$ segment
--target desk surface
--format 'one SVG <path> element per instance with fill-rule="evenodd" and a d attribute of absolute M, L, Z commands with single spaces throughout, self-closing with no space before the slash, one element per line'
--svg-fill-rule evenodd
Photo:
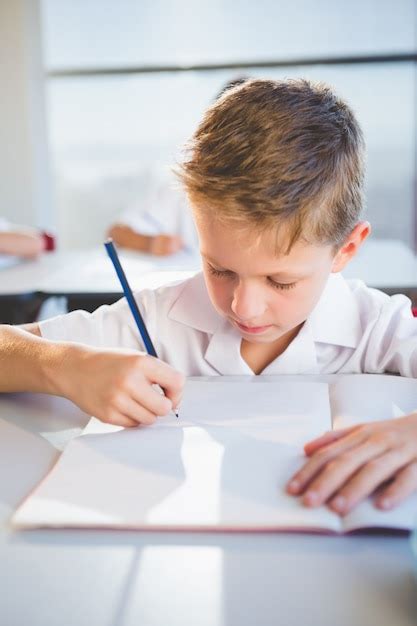
<path fill-rule="evenodd" d="M 41 292 L 49 295 L 82 293 L 120 293 L 121 288 L 113 267 L 104 249 L 94 248 L 95 249 L 47 253 L 35 261 L 28 261 L 0 270 L 0 295 L 15 295 L 24 293 Z M 189 276 L 200 268 L 200 258 L 194 254 L 182 252 L 167 258 L 156 258 L 149 255 L 120 250 L 119 255 L 132 289 L 140 289 L 150 286 L 158 286 L 169 280 L 182 279 Z"/>
<path fill-rule="evenodd" d="M 15 508 L 52 466 L 64 446 L 86 423 L 87 417 L 65 400 L 27 394 L 0 395 L 0 623 L 9 626 L 154 626 L 272 626 L 277 624 L 319 626 L 409 626 L 417 624 L 417 591 L 408 537 L 372 535 L 341 537 L 288 534 L 224 534 L 146 533 L 123 531 L 44 530 L 19 532 L 9 529 L 7 522 Z"/>
<path fill-rule="evenodd" d="M 0 270 L 0 295 L 13 295 L 36 292 L 42 292 L 46 294 L 89 294 L 120 293 L 121 289 L 112 266 L 103 248 L 89 250 L 48 253 L 35 262 L 27 262 Z M 346 278 L 361 278 L 370 286 L 385 289 L 410 289 L 417 288 L 417 259 L 406 245 L 396 240 L 369 240 L 344 271 Z M 127 275 L 133 289 L 158 286 L 170 280 L 184 279 L 200 268 L 200 258 L 194 254 L 183 252 L 168 258 L 156 258 L 148 255 L 122 251 L 120 256 Z"/>

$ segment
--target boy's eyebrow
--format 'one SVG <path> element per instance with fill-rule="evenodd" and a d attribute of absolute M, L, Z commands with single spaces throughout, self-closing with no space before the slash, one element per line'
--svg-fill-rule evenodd
<path fill-rule="evenodd" d="M 281 272 L 275 272 L 273 273 L 269 273 L 268 276 L 273 277 L 285 278 L 293 280 L 300 280 L 300 279 L 305 277 L 304 275 L 296 274 L 298 275 Z"/>
<path fill-rule="evenodd" d="M 293 274 L 284 272 L 274 271 L 273 272 L 269 272 L 261 275 L 265 276 L 281 278 L 282 279 L 299 280 L 305 276 L 301 274 Z M 226 271 L 234 271 L 224 267 L 223 265 L 208 255 L 201 253 L 202 258 L 203 257 L 211 263 L 212 263 L 219 268 Z"/>

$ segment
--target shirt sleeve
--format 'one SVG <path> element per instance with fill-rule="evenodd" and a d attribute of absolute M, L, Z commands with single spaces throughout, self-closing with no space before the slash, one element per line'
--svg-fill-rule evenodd
<path fill-rule="evenodd" d="M 10 231 L 10 223 L 6 220 L 5 219 L 0 217 L 0 232 L 5 232 Z"/>
<path fill-rule="evenodd" d="M 20 263 L 23 260 L 19 256 L 15 255 L 0 253 L 0 269 L 4 269 Z M 11 228 L 11 224 L 5 219 L 0 217 L 0 233 L 10 232 Z"/>
<path fill-rule="evenodd" d="M 380 310 L 378 317 L 370 330 L 365 355 L 364 371 L 374 373 L 392 372 L 407 377 L 417 378 L 417 319 L 412 315 L 411 302 L 405 295 L 396 295 L 385 300 Z"/>
<path fill-rule="evenodd" d="M 167 174 L 158 176 L 150 174 L 147 183 L 147 188 L 143 195 L 143 198 L 127 207 L 118 218 L 119 223 L 123 224 L 144 235 L 155 236 L 162 234 L 177 235 L 181 237 L 186 247 L 193 252 L 198 250 L 198 239 L 191 210 L 188 204 L 184 190 L 179 189 Z"/>
<path fill-rule="evenodd" d="M 92 313 L 79 310 L 63 315 L 48 319 L 39 323 L 40 330 L 42 337 L 54 341 L 66 341 L 79 343 L 99 348 L 120 348 L 146 351 L 125 297 L 112 305 L 103 305 Z M 152 340 L 155 335 L 155 296 L 153 290 L 146 290 L 134 295 Z"/>
<path fill-rule="evenodd" d="M 152 214 L 148 209 L 142 208 L 135 204 L 128 207 L 119 217 L 118 222 L 127 226 L 139 234 L 150 236 L 155 236 L 163 232 L 163 226 L 158 219 L 158 216 Z"/>
<path fill-rule="evenodd" d="M 149 236 L 155 236 L 164 232 L 164 212 L 158 197 L 160 185 L 154 170 L 149 170 L 143 178 L 142 192 L 139 198 L 128 206 L 121 214 L 118 221 L 123 224 L 130 227 L 133 230 L 141 234 Z"/>

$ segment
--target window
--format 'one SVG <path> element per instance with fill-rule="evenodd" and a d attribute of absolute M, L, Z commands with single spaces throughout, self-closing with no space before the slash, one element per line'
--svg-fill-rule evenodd
<path fill-rule="evenodd" d="M 77 237 L 78 246 L 99 242 L 106 224 L 136 195 L 140 196 L 141 173 L 153 165 L 168 166 L 178 155 L 178 150 L 193 131 L 205 108 L 226 81 L 238 74 L 273 77 L 302 76 L 328 82 L 352 105 L 364 130 L 368 148 L 367 193 L 367 215 L 373 225 L 374 236 L 399 239 L 412 248 L 415 244 L 415 112 L 416 46 L 414 30 L 415 12 L 413 0 L 401 2 L 401 12 L 396 1 L 313 2 L 266 1 L 255 3 L 238 1 L 201 3 L 181 1 L 145 2 L 98 0 L 63 2 L 43 1 L 43 13 L 46 69 L 49 73 L 48 90 L 50 140 L 52 146 L 64 244 L 75 245 L 76 226 L 88 210 L 96 229 Z M 393 56 L 392 60 L 372 62 L 374 55 Z M 360 54 L 366 62 L 346 62 Z M 181 70 L 182 65 L 195 69 Z"/>

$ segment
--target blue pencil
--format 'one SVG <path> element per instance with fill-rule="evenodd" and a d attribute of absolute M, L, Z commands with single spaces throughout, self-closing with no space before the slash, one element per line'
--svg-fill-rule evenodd
<path fill-rule="evenodd" d="M 120 262 L 116 249 L 113 243 L 112 239 L 108 239 L 104 244 L 108 254 L 112 262 L 121 285 L 125 296 L 141 337 L 142 337 L 147 353 L 152 356 L 158 358 L 153 344 L 148 332 L 142 316 L 140 312 L 125 274 Z M 174 411 L 177 418 L 178 416 L 178 412 Z"/>

